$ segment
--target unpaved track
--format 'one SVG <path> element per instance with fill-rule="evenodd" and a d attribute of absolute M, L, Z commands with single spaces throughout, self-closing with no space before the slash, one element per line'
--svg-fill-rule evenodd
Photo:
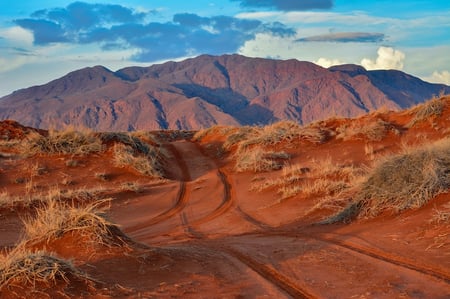
<path fill-rule="evenodd" d="M 258 220 L 250 213 L 242 209 L 236 199 L 235 189 L 225 171 L 219 168 L 214 160 L 207 156 L 197 144 L 186 141 L 179 141 L 169 145 L 181 172 L 179 191 L 173 205 L 166 211 L 146 221 L 127 228 L 126 231 L 139 240 L 151 240 L 153 236 L 145 233 L 146 229 L 156 224 L 161 225 L 165 222 L 178 216 L 180 227 L 184 233 L 186 242 L 195 242 L 196 245 L 211 251 L 220 252 L 239 261 L 275 287 L 294 298 L 313 298 L 317 297 L 314 290 L 281 272 L 268 261 L 267 263 L 253 257 L 251 247 L 246 247 L 246 235 L 251 236 L 271 237 L 302 238 L 328 244 L 344 254 L 349 254 L 356 257 L 365 256 L 374 263 L 387 263 L 395 267 L 401 272 L 413 271 L 445 283 L 450 284 L 450 279 L 449 275 L 438 270 L 429 268 L 378 250 L 361 246 L 329 236 L 304 233 L 299 231 L 284 231 Z M 248 223 L 257 228 L 257 231 L 235 237 L 231 243 L 227 243 L 227 238 L 216 240 L 209 236 L 210 229 L 205 230 L 209 223 L 231 215 L 238 216 L 241 224 Z M 222 195 L 212 199 L 215 207 L 210 204 L 202 216 L 196 216 L 195 211 L 196 207 L 192 198 L 195 188 L 194 183 L 195 179 L 200 178 L 207 173 L 215 173 L 207 177 L 210 184 L 220 185 Z M 169 225 L 168 232 L 169 236 L 173 231 Z M 189 214 L 187 209 L 190 205 Z"/>

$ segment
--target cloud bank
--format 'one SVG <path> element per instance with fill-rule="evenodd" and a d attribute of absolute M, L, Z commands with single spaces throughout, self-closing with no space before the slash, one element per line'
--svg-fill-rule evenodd
<path fill-rule="evenodd" d="M 313 36 L 301 38 L 296 40 L 296 42 L 380 42 L 384 40 L 385 36 L 384 34 L 380 33 L 353 32 L 342 32 L 338 33 L 333 33 Z"/>
<path fill-rule="evenodd" d="M 32 32 L 35 45 L 47 45 L 55 43 L 76 44 L 84 44 L 95 43 L 100 44 L 103 50 L 136 49 L 136 54 L 130 58 L 138 62 L 154 61 L 201 54 L 215 54 L 234 53 L 248 40 L 254 38 L 257 33 L 269 33 L 275 36 L 293 36 L 296 31 L 278 22 L 264 22 L 227 16 L 221 16 L 203 17 L 195 14 L 187 13 L 174 15 L 172 21 L 166 23 L 145 21 L 152 18 L 153 11 L 145 13 L 118 5 L 100 4 L 92 4 L 80 2 L 75 2 L 64 8 L 58 8 L 37 11 L 28 18 L 15 20 L 16 25 Z"/>
<path fill-rule="evenodd" d="M 429 77 L 425 78 L 427 81 L 435 83 L 440 83 L 445 84 L 450 86 L 450 72 L 445 70 L 440 72 L 438 71 L 434 71 L 432 75 Z"/>
<path fill-rule="evenodd" d="M 394 49 L 390 47 L 379 47 L 377 52 L 378 56 L 375 61 L 368 58 L 363 58 L 360 64 L 368 70 L 385 69 L 391 69 L 402 70 L 404 65 L 405 55 L 403 52 Z"/>
<path fill-rule="evenodd" d="M 240 2 L 241 7 L 258 8 L 274 8 L 278 10 L 287 11 L 298 11 L 314 9 L 329 9 L 333 7 L 333 0 L 230 0 L 236 2 Z"/>

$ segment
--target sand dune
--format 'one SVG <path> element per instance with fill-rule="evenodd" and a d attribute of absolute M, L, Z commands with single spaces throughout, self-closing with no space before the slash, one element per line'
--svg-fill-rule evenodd
<path fill-rule="evenodd" d="M 447 298 L 450 294 L 450 194 L 450 143 L 449 139 L 450 97 L 445 96 L 406 111 L 379 111 L 354 119 L 333 118 L 303 127 L 289 121 L 264 127 L 236 127 L 218 126 L 198 132 L 184 131 L 161 131 L 130 133 L 53 132 L 35 131 L 10 121 L 1 123 L 0 173 L 0 245 L 4 249 L 0 265 L 0 294 L 2 298 L 65 298 L 70 297 L 103 298 Z M 423 172 L 432 173 L 434 180 L 421 205 L 407 204 L 401 209 L 390 200 L 380 203 L 377 196 L 362 196 L 379 170 L 395 157 L 409 157 L 422 148 L 427 152 L 439 151 L 438 162 L 412 165 L 408 176 L 397 167 L 398 177 L 391 173 L 387 183 L 404 182 L 405 188 Z M 24 266 L 22 255 L 45 269 L 43 276 L 15 276 L 6 270 Z M 45 211 L 51 208 L 64 219 L 59 222 L 51 218 L 44 226 Z M 45 265 L 61 265 L 51 278 Z M 352 204 L 356 207 L 352 213 L 342 215 Z M 68 138 L 78 141 L 66 147 Z M 71 152 L 76 145 L 84 151 Z M 424 179 L 423 188 L 429 188 Z"/>

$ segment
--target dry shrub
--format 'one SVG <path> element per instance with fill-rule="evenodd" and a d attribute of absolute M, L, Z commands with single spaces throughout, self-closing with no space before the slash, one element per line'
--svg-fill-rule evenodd
<path fill-rule="evenodd" d="M 101 133 L 100 137 L 103 142 L 113 142 L 120 143 L 126 145 L 130 147 L 136 152 L 142 153 L 146 155 L 150 154 L 150 153 L 155 150 L 149 145 L 145 143 L 139 138 L 130 134 L 131 133 L 113 132 L 104 132 L 106 133 Z"/>
<path fill-rule="evenodd" d="M 247 142 L 254 139 L 257 135 L 258 129 L 257 127 L 245 126 L 237 128 L 235 131 L 231 131 L 227 136 L 225 141 L 222 147 L 226 150 L 230 150 L 235 146 L 237 146 L 238 150 L 242 147 L 244 147 L 248 146 Z M 251 144 L 256 144 L 256 142 L 252 142 Z"/>
<path fill-rule="evenodd" d="M 430 120 L 431 117 L 437 117 L 441 116 L 443 112 L 446 107 L 448 99 L 442 95 L 438 97 L 434 97 L 424 103 L 417 105 L 408 112 L 414 115 L 410 122 L 405 126 L 409 128 L 414 127 L 418 123 L 426 120 Z"/>
<path fill-rule="evenodd" d="M 48 154 L 66 154 L 83 155 L 95 152 L 101 152 L 104 148 L 101 139 L 91 130 L 78 131 L 72 128 L 61 131 L 50 130 L 47 136 L 34 132 L 28 134 L 21 144 L 21 149 L 24 154 L 37 154 L 41 153 Z"/>
<path fill-rule="evenodd" d="M 329 134 L 328 130 L 312 125 L 307 127 L 303 127 L 292 121 L 284 121 L 261 127 L 253 127 L 247 126 L 234 130 L 228 130 L 228 135 L 222 147 L 228 151 L 235 147 L 234 157 L 236 161 L 235 170 L 240 171 L 250 170 L 257 171 L 267 171 L 280 169 L 284 164 L 280 162 L 289 158 L 289 155 L 284 152 L 274 152 L 269 148 L 281 143 L 285 143 L 289 144 L 297 140 L 307 140 L 314 143 L 320 143 L 326 140 Z"/>
<path fill-rule="evenodd" d="M 235 155 L 236 161 L 235 170 L 239 172 L 250 171 L 258 172 L 274 170 L 281 169 L 283 165 L 280 161 L 289 159 L 289 155 L 284 152 L 279 152 L 267 151 L 260 147 L 255 147 L 243 150 L 242 150 Z"/>
<path fill-rule="evenodd" d="M 382 140 L 386 135 L 390 131 L 392 131 L 397 134 L 401 132 L 391 124 L 381 119 L 376 119 L 367 123 L 363 124 L 355 122 L 341 126 L 336 129 L 337 133 L 336 138 L 346 140 L 353 138 L 365 140 L 378 141 Z"/>
<path fill-rule="evenodd" d="M 200 141 L 204 138 L 211 135 L 227 135 L 232 131 L 236 129 L 234 127 L 226 126 L 222 126 L 217 125 L 204 129 L 202 129 L 198 131 L 193 135 L 192 140 L 195 141 Z"/>
<path fill-rule="evenodd" d="M 114 145 L 114 161 L 115 165 L 119 167 L 124 167 L 129 166 L 137 171 L 142 174 L 147 175 L 154 177 L 160 178 L 164 177 L 164 172 L 162 164 L 163 156 L 160 151 L 154 150 L 149 150 L 146 154 L 133 148 L 132 146 L 119 143 Z"/>
<path fill-rule="evenodd" d="M 19 246 L 13 250 L 8 254 L 0 259 L 0 290 L 12 283 L 16 285 L 31 287 L 35 288 L 37 284 L 41 283 L 50 285 L 54 285 L 58 282 L 62 281 L 68 283 L 74 279 L 81 281 L 89 281 L 88 276 L 75 268 L 73 264 L 69 261 L 61 259 L 49 253 L 41 251 L 34 252 Z"/>
<path fill-rule="evenodd" d="M 162 161 L 167 155 L 156 140 L 154 139 L 152 135 L 141 132 L 133 134 L 131 133 L 118 133 L 111 132 L 107 133 L 101 133 L 101 139 L 105 142 L 114 142 L 114 159 L 116 166 L 122 167 L 129 166 L 133 168 L 140 173 L 155 177 L 163 177 L 164 173 L 163 172 Z M 141 138 L 146 139 L 145 143 Z"/>
<path fill-rule="evenodd" d="M 48 200 L 42 207 L 37 209 L 34 218 L 24 219 L 24 229 L 25 231 L 24 240 L 29 243 L 37 243 L 61 237 L 66 233 L 76 231 L 84 236 L 89 240 L 95 243 L 109 245 L 114 244 L 117 240 L 116 235 L 119 230 L 116 225 L 106 220 L 105 216 L 100 207 L 105 205 L 109 202 L 109 198 L 81 207 L 74 207 L 56 200 Z"/>
<path fill-rule="evenodd" d="M 446 138 L 431 145 L 408 151 L 410 152 L 392 156 L 381 162 L 373 169 L 361 187 L 355 198 L 349 206 L 341 212 L 325 222 L 348 221 L 357 216 L 363 216 L 372 217 L 386 211 L 400 212 L 407 209 L 415 209 L 423 206 L 431 199 L 440 193 L 447 191 L 450 187 L 450 138 Z"/>
<path fill-rule="evenodd" d="M 45 193 L 30 193 L 20 196 L 12 196 L 6 191 L 0 192 L 0 209 L 3 208 L 13 209 L 14 208 L 27 208 L 44 204 L 48 201 L 55 200 L 76 200 L 82 202 L 91 200 L 104 190 L 100 187 L 89 189 L 74 189 L 64 190 L 57 187 L 52 187 Z"/>
<path fill-rule="evenodd" d="M 336 195 L 352 188 L 359 183 L 360 179 L 365 173 L 364 169 L 351 165 L 337 164 L 332 161 L 330 157 L 326 159 L 317 161 L 312 161 L 310 167 L 303 167 L 298 164 L 284 166 L 281 176 L 274 180 L 267 180 L 253 184 L 250 189 L 260 191 L 275 187 L 280 195 L 282 199 L 288 198 L 300 194 L 306 197 L 314 196 L 316 198 L 327 196 Z"/>

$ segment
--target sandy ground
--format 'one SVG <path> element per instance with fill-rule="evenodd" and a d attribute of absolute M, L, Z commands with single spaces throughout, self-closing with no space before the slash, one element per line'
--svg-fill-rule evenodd
<path fill-rule="evenodd" d="M 219 136 L 197 142 L 182 138 L 163 142 L 169 156 L 166 164 L 169 180 L 156 180 L 147 178 L 128 169 L 118 168 L 106 162 L 109 153 L 77 158 L 82 166 L 69 168 L 65 165 L 66 156 L 43 156 L 19 159 L 13 154 L 3 155 L 0 161 L 1 173 L 0 186 L 12 194 L 21 194 L 25 187 L 15 179 L 26 176 L 31 166 L 37 164 L 46 166 L 46 173 L 34 178 L 35 188 L 44 189 L 59 183 L 65 178 L 70 178 L 70 188 L 88 188 L 102 187 L 102 194 L 113 198 L 108 215 L 133 242 L 125 249 L 97 248 L 94 253 L 82 253 L 82 244 L 73 236 L 48 246 L 54 251 L 71 260 L 98 282 L 97 286 L 82 292 L 71 288 L 59 293 L 53 293 L 52 297 L 121 298 L 450 298 L 450 223 L 437 224 L 430 221 L 436 211 L 448 209 L 450 194 L 442 194 L 423 208 L 398 214 L 385 214 L 372 219 L 361 219 L 348 224 L 317 225 L 318 221 L 329 215 L 331 211 L 321 210 L 308 216 L 305 212 L 316 203 L 315 198 L 291 197 L 280 201 L 276 190 L 251 191 L 249 187 L 258 175 L 270 178 L 280 176 L 281 171 L 259 174 L 248 172 L 238 173 L 234 171 L 231 156 L 217 156 L 217 147 L 223 139 Z M 309 161 L 330 157 L 336 161 L 355 163 L 368 163 L 369 159 L 364 152 L 364 141 L 356 139 L 346 141 L 333 139 L 320 145 L 301 141 L 286 149 L 292 154 L 292 162 L 308 165 Z M 22 227 L 21 218 L 30 213 L 27 209 L 16 208 L 0 210 L 0 247 L 11 248 L 20 239 Z M 418 134 L 424 134 L 428 128 L 422 128 L 420 132 L 409 132 L 399 137 L 393 135 L 373 143 L 380 156 L 398 150 L 400 141 L 419 142 Z M 25 289 L 6 292 L 3 288 L 1 298 L 19 296 L 41 298 L 49 298 L 45 294 L 31 293 Z M 117 187 L 127 182 L 138 182 L 141 189 L 137 192 L 124 190 Z M 108 174 L 108 180 L 102 181 L 93 176 L 100 171 Z M 443 136 L 431 132 L 427 135 L 430 140 Z M 448 116 L 444 116 L 443 127 L 448 123 Z"/>

